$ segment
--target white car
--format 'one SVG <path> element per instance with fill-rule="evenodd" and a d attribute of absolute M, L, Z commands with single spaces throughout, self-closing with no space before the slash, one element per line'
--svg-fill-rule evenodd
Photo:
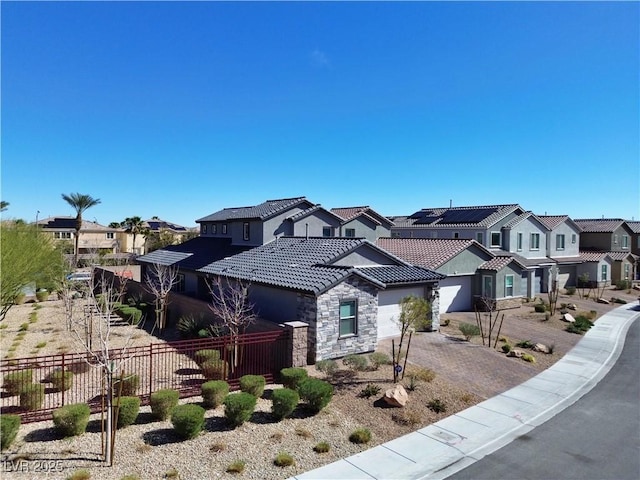
<path fill-rule="evenodd" d="M 92 276 L 91 272 L 75 272 L 68 275 L 67 275 L 66 279 L 70 281 L 78 281 L 87 282 L 91 281 Z"/>

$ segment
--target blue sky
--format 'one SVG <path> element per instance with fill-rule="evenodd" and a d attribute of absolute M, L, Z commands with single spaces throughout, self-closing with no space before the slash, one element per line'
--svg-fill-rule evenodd
<path fill-rule="evenodd" d="M 105 225 L 135 215 L 145 218 L 156 216 L 186 226 L 221 208 L 257 204 L 267 199 L 303 196 L 328 208 L 367 204 L 383 215 L 409 214 L 424 207 L 517 203 L 537 214 L 567 214 L 574 218 L 616 217 L 640 219 L 639 2 L 371 2 L 259 2 L 1 2 L 2 41 L 2 199 L 11 204 L 4 216 L 27 220 L 74 213 L 60 195 L 79 191 L 103 201 L 84 215 Z"/>

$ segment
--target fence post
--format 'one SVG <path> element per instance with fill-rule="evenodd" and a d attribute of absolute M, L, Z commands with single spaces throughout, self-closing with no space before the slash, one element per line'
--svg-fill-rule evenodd
<path fill-rule="evenodd" d="M 153 374 L 153 345 L 152 342 L 149 346 L 149 358 L 150 356 L 149 363 L 149 402 L 152 392 L 153 392 L 152 388 Z"/>
<path fill-rule="evenodd" d="M 62 406 L 66 405 L 65 404 L 66 379 L 65 358 L 65 353 L 62 353 L 62 387 L 63 385 L 62 392 Z"/>
<path fill-rule="evenodd" d="M 283 324 L 289 334 L 288 347 L 288 353 L 287 360 L 292 367 L 302 367 L 307 365 L 307 348 L 308 324 L 300 321 L 291 321 Z"/>

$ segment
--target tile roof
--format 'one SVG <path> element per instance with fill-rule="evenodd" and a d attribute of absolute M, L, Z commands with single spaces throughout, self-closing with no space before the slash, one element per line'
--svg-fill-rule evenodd
<path fill-rule="evenodd" d="M 390 218 L 396 225 L 396 227 L 427 228 L 447 228 L 478 227 L 487 228 L 493 225 L 503 218 L 515 212 L 525 212 L 518 204 L 506 204 L 504 205 L 474 206 L 442 208 L 428 208 L 422 209 L 409 216 L 407 220 L 407 224 L 395 220 L 395 216 Z"/>
<path fill-rule="evenodd" d="M 581 228 L 583 232 L 588 233 L 606 233 L 615 231 L 619 226 L 625 222 L 621 219 L 574 219 L 574 222 Z"/>
<path fill-rule="evenodd" d="M 581 259 L 586 262 L 597 262 L 602 260 L 609 256 L 607 252 L 599 251 L 589 251 L 585 250 L 579 252 Z"/>
<path fill-rule="evenodd" d="M 254 206 L 226 208 L 197 220 L 196 223 L 207 221 L 225 221 L 245 219 L 257 219 L 264 220 L 270 217 L 305 202 L 309 207 L 314 205 L 303 197 L 295 197 L 293 198 L 268 200 L 260 204 Z"/>
<path fill-rule="evenodd" d="M 171 230 L 178 232 L 186 232 L 187 228 L 183 226 L 169 222 L 163 220 L 156 217 L 143 221 L 143 223 L 152 231 L 157 232 L 164 229 Z"/>
<path fill-rule="evenodd" d="M 488 255 L 493 256 L 490 252 L 474 240 L 470 239 L 449 239 L 381 237 L 375 242 L 379 247 L 399 257 L 412 264 L 432 269 L 437 269 L 463 251 L 474 245 L 487 252 Z"/>
<path fill-rule="evenodd" d="M 630 252 L 616 251 L 611 251 L 606 253 L 615 261 L 622 261 L 628 259 L 628 257 L 632 257 L 632 260 L 638 257 Z"/>
<path fill-rule="evenodd" d="M 497 271 L 501 270 L 511 263 L 513 262 L 518 263 L 516 259 L 512 257 L 504 256 L 498 256 L 485 262 L 478 267 L 479 270 L 486 270 Z"/>
<path fill-rule="evenodd" d="M 344 220 L 331 211 L 327 210 L 319 204 L 316 204 L 309 208 L 301 211 L 291 216 L 287 217 L 287 220 L 296 221 L 306 217 L 311 214 L 320 211 L 324 212 L 328 215 L 335 218 L 337 222 L 342 222 Z"/>
<path fill-rule="evenodd" d="M 640 233 L 640 221 L 626 221 L 627 224 L 632 231 L 632 232 L 636 234 Z"/>
<path fill-rule="evenodd" d="M 39 220 L 36 224 L 45 229 L 71 230 L 75 230 L 75 217 L 69 216 L 62 216 L 60 217 L 51 217 Z M 88 221 L 83 218 L 82 223 L 81 231 L 101 231 L 110 232 L 123 231 L 123 228 L 113 228 L 99 224 L 99 223 Z"/>
<path fill-rule="evenodd" d="M 562 224 L 569 219 L 568 215 L 557 215 L 553 216 L 547 215 L 537 215 L 538 219 L 549 229 L 552 230 L 556 228 Z"/>
<path fill-rule="evenodd" d="M 363 267 L 356 269 L 368 277 L 373 278 L 386 285 L 413 283 L 428 281 L 436 281 L 447 277 L 446 276 L 428 269 L 417 266 L 379 266 L 377 267 Z"/>
<path fill-rule="evenodd" d="M 331 211 L 343 219 L 345 223 L 356 218 L 361 215 L 367 218 L 374 223 L 381 226 L 384 223 L 391 226 L 393 223 L 390 219 L 379 214 L 368 206 L 358 206 L 356 207 L 348 207 L 332 208 Z"/>

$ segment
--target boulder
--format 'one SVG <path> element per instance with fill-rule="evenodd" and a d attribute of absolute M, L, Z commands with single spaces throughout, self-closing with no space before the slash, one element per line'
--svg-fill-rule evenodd
<path fill-rule="evenodd" d="M 561 319 L 564 321 L 571 323 L 573 323 L 575 322 L 575 318 L 570 314 L 568 313 L 564 313 L 566 314 L 563 314 Z"/>
<path fill-rule="evenodd" d="M 606 304 L 610 304 L 610 301 L 607 300 L 603 298 L 598 298 L 597 301 L 597 303 Z"/>
<path fill-rule="evenodd" d="M 570 304 L 566 307 L 569 309 L 575 311 L 577 311 L 577 306 L 574 304 Z"/>
<path fill-rule="evenodd" d="M 550 351 L 549 347 L 545 345 L 540 343 L 536 343 L 533 348 L 533 351 L 541 352 L 542 353 L 548 354 L 551 352 Z"/>
<path fill-rule="evenodd" d="M 388 404 L 395 407 L 404 407 L 408 400 L 408 395 L 406 391 L 402 385 L 396 384 L 393 388 L 386 390 L 384 397 L 384 401 Z"/>
<path fill-rule="evenodd" d="M 523 354 L 524 353 L 520 350 L 515 349 L 513 350 L 512 350 L 507 353 L 507 357 L 521 358 Z"/>

